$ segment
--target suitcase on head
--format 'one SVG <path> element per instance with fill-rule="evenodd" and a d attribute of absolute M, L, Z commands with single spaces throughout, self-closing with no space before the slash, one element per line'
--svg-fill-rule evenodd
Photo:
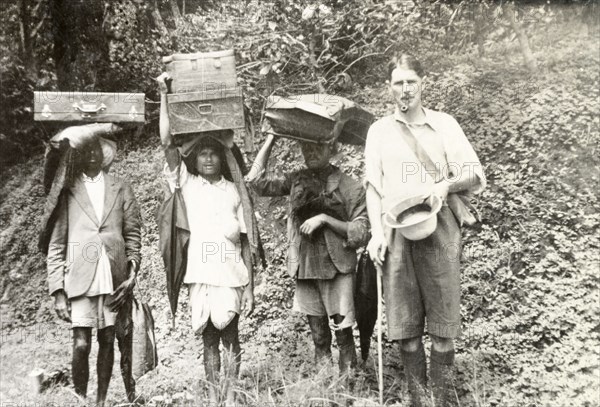
<path fill-rule="evenodd" d="M 373 115 L 353 102 L 338 95 L 322 94 L 305 94 L 303 95 L 292 95 L 284 97 L 278 96 L 271 96 L 267 101 L 265 116 L 268 125 L 267 131 L 279 136 L 315 143 L 328 143 L 336 140 L 344 144 L 365 145 L 367 132 L 374 119 Z"/>
<path fill-rule="evenodd" d="M 240 87 L 215 91 L 205 91 L 182 93 L 168 94 L 167 99 L 169 110 L 170 132 L 175 136 L 182 134 L 210 131 L 241 128 L 245 126 L 242 92 Z"/>
<path fill-rule="evenodd" d="M 166 71 L 172 77 L 171 90 L 172 93 L 180 93 L 209 90 L 214 89 L 224 89 L 235 88 L 237 84 L 237 80 L 235 64 L 235 58 L 233 50 L 224 50 L 226 51 L 186 54 L 175 54 L 163 58 L 163 61 L 166 65 Z"/>
<path fill-rule="evenodd" d="M 94 92 L 70 92 L 36 91 L 34 95 L 34 121 L 95 122 L 105 122 L 122 123 L 126 122 L 139 123 L 145 122 L 145 95 L 141 93 L 116 93 Z"/>

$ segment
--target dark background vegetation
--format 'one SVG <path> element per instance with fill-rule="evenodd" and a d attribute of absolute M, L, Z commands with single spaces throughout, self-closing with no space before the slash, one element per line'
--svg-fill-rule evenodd
<path fill-rule="evenodd" d="M 599 108 L 599 5 L 592 1 L 537 2 L 433 1 L 282 1 L 120 0 L 114 1 L 4 0 L 0 14 L 0 178 L 2 373 L 0 392 L 3 400 L 22 400 L 27 372 L 36 364 L 51 370 L 58 362 L 50 345 L 34 347 L 18 334 L 35 323 L 55 326 L 52 304 L 45 290 L 45 260 L 36 250 L 36 237 L 44 200 L 41 172 L 45 142 L 61 127 L 32 122 L 33 90 L 144 91 L 147 99 L 147 123 L 119 136 L 119 160 L 112 170 L 130 179 L 144 214 L 144 269 L 140 284 L 156 315 L 162 365 L 141 384 L 148 397 L 187 390 L 201 373 L 198 347 L 188 327 L 186 298 L 183 294 L 178 327 L 171 330 L 161 261 L 157 249 L 156 210 L 162 199 L 160 177 L 163 159 L 158 143 L 158 97 L 153 79 L 163 70 L 161 57 L 173 53 L 235 48 L 239 80 L 254 126 L 258 128 L 266 96 L 327 91 L 353 99 L 380 118 L 393 109 L 384 85 L 384 64 L 395 51 L 411 52 L 421 59 L 427 72 L 424 93 L 426 106 L 455 115 L 481 158 L 490 187 L 479 197 L 483 223 L 464 232 L 462 313 L 466 331 L 458 343 L 459 395 L 462 405 L 598 405 L 600 322 L 598 318 L 598 229 L 600 221 L 598 198 Z M 258 277 L 256 314 L 242 323 L 248 370 L 244 384 L 249 400 L 304 403 L 309 397 L 335 397 L 321 388 L 293 389 L 292 371 L 311 357 L 306 322 L 291 313 L 292 283 L 285 271 L 285 200 L 257 200 L 269 266 Z M 294 144 L 281 140 L 270 165 L 276 170 L 300 165 L 299 153 Z M 337 160 L 346 173 L 362 176 L 362 149 L 345 147 Z M 386 342 L 386 389 L 397 389 L 399 366 L 394 345 Z M 366 402 L 376 400 L 374 381 L 368 378 L 359 392 Z M 263 136 L 256 132 L 254 146 L 246 136 L 245 151 L 250 161 Z M 286 377 L 268 374 L 260 380 L 260 368 L 270 373 L 281 358 Z M 392 391 L 386 396 L 390 404 L 398 403 L 400 393 Z M 67 360 L 69 338 L 65 338 L 63 356 Z M 57 391 L 58 401 L 69 396 Z"/>

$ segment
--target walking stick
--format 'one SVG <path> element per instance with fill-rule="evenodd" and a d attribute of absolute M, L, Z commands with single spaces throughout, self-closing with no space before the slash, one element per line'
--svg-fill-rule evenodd
<path fill-rule="evenodd" d="M 382 342 L 382 274 L 382 267 L 376 264 L 377 276 L 377 331 L 378 353 L 378 373 L 379 395 L 379 402 L 382 407 L 383 405 L 383 365 Z"/>

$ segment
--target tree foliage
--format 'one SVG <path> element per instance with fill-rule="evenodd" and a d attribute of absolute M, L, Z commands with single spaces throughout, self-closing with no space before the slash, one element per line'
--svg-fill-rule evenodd
<path fill-rule="evenodd" d="M 187 327 L 186 305 L 183 297 L 180 327 L 171 331 L 154 215 L 162 197 L 158 177 L 163 157 L 158 143 L 154 78 L 163 68 L 159 57 L 176 52 L 196 52 L 235 47 L 239 81 L 257 121 L 267 95 L 320 91 L 345 94 L 380 117 L 391 111 L 391 101 L 385 94 L 383 65 L 394 50 L 417 53 L 426 68 L 424 97 L 427 107 L 448 112 L 457 118 L 484 164 L 490 185 L 477 202 L 483 216 L 483 224 L 464 232 L 462 283 L 462 314 L 466 330 L 457 344 L 461 405 L 596 405 L 597 401 L 598 284 L 597 275 L 600 221 L 598 195 L 598 148 L 600 141 L 598 53 L 589 46 L 598 42 L 597 8 L 592 2 L 573 2 L 568 6 L 515 3 L 514 18 L 526 34 L 537 71 L 526 68 L 522 48 L 501 3 L 352 1 L 297 2 L 185 1 L 155 1 L 120 0 L 103 5 L 101 27 L 106 65 L 87 66 L 99 75 L 94 89 L 147 92 L 149 119 L 143 131 L 119 139 L 119 160 L 113 170 L 131 180 L 145 220 L 143 233 L 144 269 L 141 283 L 155 311 L 160 343 L 188 345 L 195 340 Z M 27 3 L 29 33 L 37 30 L 34 47 L 21 46 L 22 2 L 8 1 L 2 12 L 0 134 L 3 160 L 26 160 L 52 133 L 52 128 L 31 122 L 32 89 L 60 89 L 54 49 L 49 0 Z M 0 173 L 2 203 L 0 207 L 2 296 L 11 307 L 3 327 L 14 327 L 52 319 L 51 305 L 44 291 L 44 259 L 35 254 L 35 238 L 44 200 L 39 154 L 26 163 L 12 166 Z M 257 307 L 254 316 L 242 323 L 242 337 L 252 349 L 283 353 L 295 362 L 304 355 L 285 341 L 308 336 L 303 321 L 289 315 L 294 282 L 285 275 L 286 199 L 256 200 L 270 267 L 257 277 Z M 298 167 L 302 157 L 294 142 L 280 141 L 271 161 L 274 171 Z M 337 162 L 345 172 L 359 178 L 363 172 L 361 148 L 343 147 Z M 177 387 L 159 377 L 148 381 L 151 394 Z M 285 397 L 271 392 L 271 382 L 264 385 L 264 400 L 281 404 Z M 398 360 L 391 345 L 386 344 L 386 360 Z M 28 48 L 36 59 L 35 69 L 26 61 Z"/>

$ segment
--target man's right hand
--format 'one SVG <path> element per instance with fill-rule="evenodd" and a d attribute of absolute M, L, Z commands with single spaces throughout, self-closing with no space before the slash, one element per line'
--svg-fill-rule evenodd
<path fill-rule="evenodd" d="M 370 240 L 367 246 L 367 250 L 372 261 L 378 266 L 383 266 L 383 264 L 387 250 L 387 241 L 384 235 L 383 234 L 379 235 L 373 235 Z"/>
<path fill-rule="evenodd" d="M 164 72 L 161 75 L 156 78 L 156 80 L 158 84 L 160 94 L 166 94 L 168 93 L 168 89 L 167 82 L 171 80 L 171 78 L 168 73 Z"/>
<path fill-rule="evenodd" d="M 65 292 L 62 289 L 54 294 L 55 304 L 55 310 L 59 318 L 67 322 L 71 322 L 70 313 L 70 304 L 67 297 Z"/>

